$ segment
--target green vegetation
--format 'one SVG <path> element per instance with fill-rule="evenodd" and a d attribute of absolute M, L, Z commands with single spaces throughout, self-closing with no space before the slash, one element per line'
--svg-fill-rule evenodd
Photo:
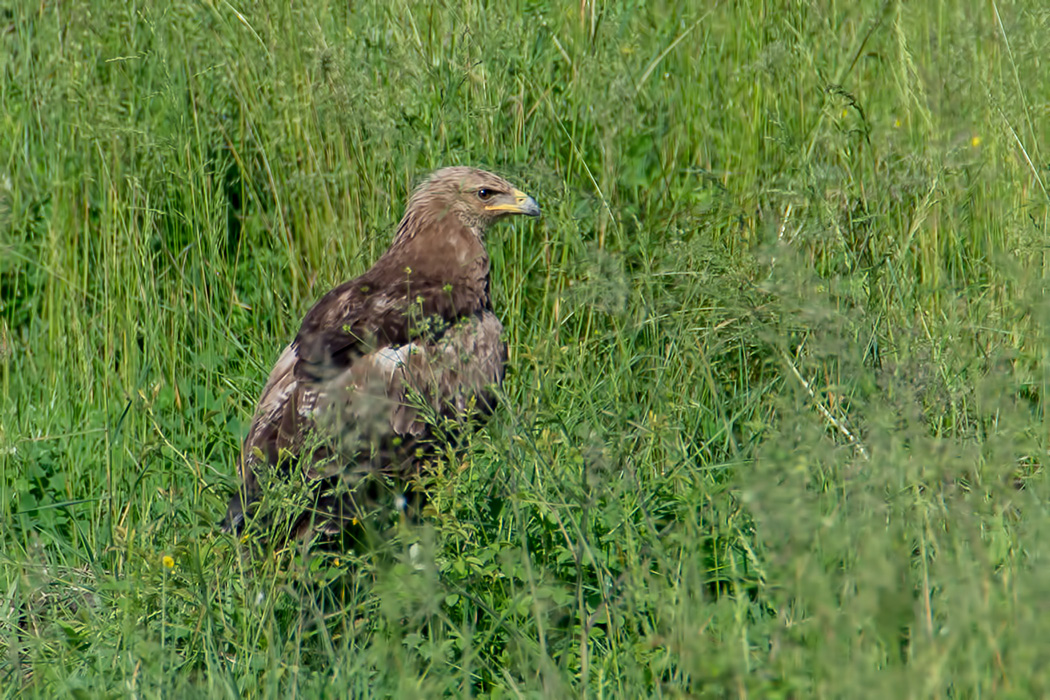
<path fill-rule="evenodd" d="M 669 2 L 188 2 L 0 2 L 0 692 L 5 697 L 377 697 L 1030 698 L 1050 693 L 1050 531 L 1043 394 L 1050 378 L 1047 238 L 1050 221 L 1050 11 L 1024 0 Z M 491 236 L 496 306 L 506 326 L 511 359 L 503 406 L 463 453 L 438 461 L 424 482 L 431 504 L 418 520 L 396 524 L 374 550 L 343 553 L 297 552 L 246 560 L 216 526 L 233 485 L 236 451 L 269 366 L 307 308 L 326 288 L 362 271 L 387 245 L 409 189 L 426 172 L 445 164 L 479 164 L 507 175 L 539 199 L 545 218 L 501 227 Z"/>

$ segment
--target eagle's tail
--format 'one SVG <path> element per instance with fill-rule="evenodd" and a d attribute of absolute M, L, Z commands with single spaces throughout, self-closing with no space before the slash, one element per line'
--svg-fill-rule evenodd
<path fill-rule="evenodd" d="M 239 488 L 230 499 L 225 516 L 220 522 L 220 527 L 223 532 L 234 534 L 240 534 L 244 527 L 246 514 L 251 503 Z"/>

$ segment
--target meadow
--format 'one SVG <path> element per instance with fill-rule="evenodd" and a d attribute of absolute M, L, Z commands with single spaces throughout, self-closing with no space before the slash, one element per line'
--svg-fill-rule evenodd
<path fill-rule="evenodd" d="M 1050 437 L 1042 396 L 1050 379 L 1050 229 L 1050 9 L 1024 0 L 881 0 L 382 2 L 100 2 L 0 1 L 0 698 L 156 698 L 488 697 L 687 698 L 1035 698 L 1050 693 L 1050 490 L 1043 465 Z M 505 175 L 540 201 L 544 218 L 502 225 L 489 235 L 494 297 L 511 355 L 500 408 L 462 451 L 446 451 L 418 481 L 429 502 L 418 518 L 392 518 L 374 547 L 338 552 L 289 548 L 252 557 L 216 527 L 235 484 L 235 458 L 267 371 L 308 307 L 328 288 L 363 271 L 388 245 L 408 193 L 431 169 L 450 164 L 480 165 Z"/>

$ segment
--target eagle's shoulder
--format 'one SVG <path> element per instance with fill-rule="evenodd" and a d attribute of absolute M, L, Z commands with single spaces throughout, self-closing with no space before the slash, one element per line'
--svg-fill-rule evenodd
<path fill-rule="evenodd" d="M 456 320 L 490 307 L 488 280 L 473 269 L 465 269 L 456 274 L 438 274 L 425 270 L 413 270 L 409 265 L 400 265 L 396 259 L 384 259 L 364 274 L 329 291 L 306 314 L 295 340 L 298 350 L 297 376 L 322 379 L 351 365 L 357 357 L 385 347 L 399 346 L 423 336 L 441 331 Z M 487 266 L 486 260 L 478 262 Z"/>

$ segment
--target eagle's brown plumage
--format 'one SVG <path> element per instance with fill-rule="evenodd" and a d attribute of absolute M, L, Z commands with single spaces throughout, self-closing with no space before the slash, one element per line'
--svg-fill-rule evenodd
<path fill-rule="evenodd" d="M 429 437 L 429 426 L 420 410 L 456 419 L 476 405 L 484 409 L 492 402 L 489 387 L 502 379 L 505 354 L 500 322 L 493 313 L 489 288 L 489 262 L 483 236 L 491 224 L 510 214 L 540 215 L 535 201 L 495 174 L 467 167 L 449 167 L 433 173 L 412 195 L 390 247 L 366 273 L 329 291 L 306 314 L 296 338 L 283 350 L 265 385 L 242 449 L 240 464 L 241 488 L 231 499 L 223 527 L 239 531 L 250 505 L 260 496 L 259 478 L 267 474 L 287 476 L 293 467 L 301 466 L 312 484 L 314 505 L 296 526 L 300 535 L 312 525 L 334 533 L 356 514 L 346 488 L 361 474 L 378 471 L 405 476 L 417 466 L 419 445 Z"/>

